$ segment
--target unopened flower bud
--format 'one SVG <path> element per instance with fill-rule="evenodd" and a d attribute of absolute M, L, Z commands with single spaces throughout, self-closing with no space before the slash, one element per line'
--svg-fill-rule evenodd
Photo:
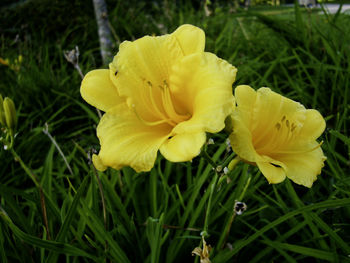
<path fill-rule="evenodd" d="M 10 98 L 6 97 L 3 102 L 4 113 L 7 127 L 11 130 L 14 131 L 17 125 L 17 120 L 16 111 L 14 103 Z"/>
<path fill-rule="evenodd" d="M 3 99 L 0 93 L 0 124 L 1 126 L 5 126 L 6 125 L 6 121 L 5 116 L 3 105 Z"/>

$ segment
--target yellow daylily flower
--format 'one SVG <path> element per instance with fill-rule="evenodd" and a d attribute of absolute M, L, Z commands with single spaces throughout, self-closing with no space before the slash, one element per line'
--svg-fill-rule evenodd
<path fill-rule="evenodd" d="M 268 88 L 261 88 L 256 91 L 248 86 L 242 85 L 235 88 L 235 96 L 237 107 L 232 115 L 233 131 L 230 136 L 230 140 L 232 148 L 240 158 L 249 163 L 256 164 L 262 173 L 270 183 L 280 183 L 287 177 L 296 183 L 310 188 L 324 165 L 325 157 L 319 143 L 316 140 L 323 132 L 325 128 L 325 121 L 319 112 L 313 109 L 307 109 L 299 103 L 284 97 L 272 91 Z"/>
<path fill-rule="evenodd" d="M 206 132 L 216 133 L 223 129 L 225 118 L 232 113 L 234 102 L 232 91 L 232 85 L 236 75 L 236 68 L 211 53 L 204 52 L 205 40 L 205 34 L 201 29 L 191 25 L 183 25 L 171 34 L 156 37 L 146 36 L 132 42 L 126 41 L 121 44 L 117 55 L 109 66 L 109 70 L 94 70 L 88 73 L 83 80 L 81 87 L 81 95 L 90 104 L 105 112 L 97 128 L 97 135 L 100 141 L 101 147 L 99 154 L 93 157 L 93 163 L 97 169 L 103 170 L 109 167 L 119 169 L 125 166 L 130 166 L 138 172 L 143 171 L 148 171 L 153 167 L 158 151 L 167 159 L 174 162 L 189 161 L 198 155 L 206 139 Z"/>

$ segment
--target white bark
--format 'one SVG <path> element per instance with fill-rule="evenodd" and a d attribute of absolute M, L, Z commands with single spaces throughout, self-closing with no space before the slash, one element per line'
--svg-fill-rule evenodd
<path fill-rule="evenodd" d="M 103 60 L 103 64 L 106 65 L 112 60 L 112 53 L 113 43 L 111 33 L 109 26 L 107 8 L 106 4 L 104 0 L 93 0 L 94 7 L 98 30 L 99 39 L 102 59 Z"/>

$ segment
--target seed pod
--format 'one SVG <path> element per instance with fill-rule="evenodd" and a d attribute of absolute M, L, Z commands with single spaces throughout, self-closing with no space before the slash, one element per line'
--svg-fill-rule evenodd
<path fill-rule="evenodd" d="M 17 120 L 16 111 L 14 103 L 10 98 L 6 97 L 3 102 L 4 114 L 5 114 L 6 124 L 9 129 L 13 131 L 16 128 L 17 124 Z"/>
<path fill-rule="evenodd" d="M 0 124 L 1 126 L 5 126 L 6 125 L 6 121 L 5 116 L 3 105 L 3 99 L 0 93 Z"/>

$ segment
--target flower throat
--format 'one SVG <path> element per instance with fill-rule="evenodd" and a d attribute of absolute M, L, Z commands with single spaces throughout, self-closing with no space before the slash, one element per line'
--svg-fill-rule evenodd
<path fill-rule="evenodd" d="M 153 126 L 166 123 L 174 127 L 179 123 L 187 120 L 190 118 L 190 114 L 185 114 L 185 115 L 177 113 L 174 106 L 169 86 L 166 80 L 163 80 L 162 85 L 153 85 L 150 81 L 143 79 L 143 85 L 141 95 L 142 103 L 147 106 L 148 110 L 154 114 L 159 121 L 148 121 L 141 117 L 139 113 L 135 112 L 138 118 L 145 124 L 149 126 Z M 135 105 L 132 106 L 135 107 Z"/>

